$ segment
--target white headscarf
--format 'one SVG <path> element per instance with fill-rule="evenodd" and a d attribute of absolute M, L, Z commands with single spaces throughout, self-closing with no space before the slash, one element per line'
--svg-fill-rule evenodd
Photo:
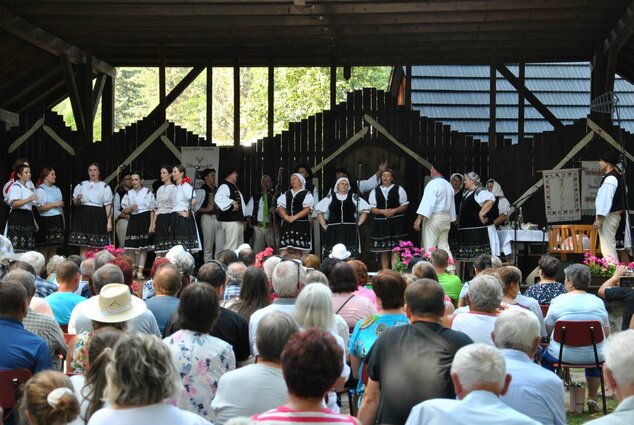
<path fill-rule="evenodd" d="M 346 177 L 342 177 L 337 180 L 335 185 L 334 190 L 337 193 L 339 193 L 338 186 L 339 188 L 339 184 L 343 181 L 346 181 L 348 184 L 348 192 L 350 189 L 350 183 L 348 178 Z"/>
<path fill-rule="evenodd" d="M 293 173 L 292 176 L 297 176 L 301 183 L 301 188 L 304 189 L 305 187 L 306 181 L 304 177 L 304 176 L 299 173 Z"/>
<path fill-rule="evenodd" d="M 487 182 L 487 186 L 489 182 L 493 182 L 493 186 L 491 191 L 490 192 L 496 197 L 504 197 L 504 194 L 502 189 L 498 182 L 493 179 L 489 179 Z"/>
<path fill-rule="evenodd" d="M 449 181 L 451 182 L 452 181 L 454 177 L 459 177 L 461 181 L 461 188 L 465 187 L 464 186 L 464 176 L 460 173 L 453 173 L 450 177 Z"/>

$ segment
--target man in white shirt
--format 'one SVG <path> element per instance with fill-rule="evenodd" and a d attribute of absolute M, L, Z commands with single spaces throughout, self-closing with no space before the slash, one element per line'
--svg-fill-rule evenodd
<path fill-rule="evenodd" d="M 454 196 L 454 191 L 451 185 L 445 178 L 448 174 L 448 169 L 445 163 L 441 161 L 437 161 L 431 168 L 431 179 L 426 186 L 420 203 L 417 212 L 417 217 L 414 223 L 414 229 L 418 231 L 422 229 L 422 246 L 427 250 L 432 247 L 443 249 L 453 258 L 449 246 L 448 239 L 448 235 L 451 223 L 456 220 L 456 216 Z"/>
<path fill-rule="evenodd" d="M 599 165 L 604 175 L 595 200 L 596 214 L 596 219 L 593 226 L 598 229 L 601 251 L 604 258 L 612 258 L 614 262 L 618 262 L 617 245 L 616 235 L 624 208 L 623 201 L 623 196 L 624 184 L 621 176 L 615 168 L 615 165 L 618 161 L 618 153 L 611 150 L 605 152 L 600 156 Z M 620 249 L 624 248 L 621 241 Z"/>
<path fill-rule="evenodd" d="M 214 199 L 219 210 L 217 214 L 220 223 L 219 232 L 224 234 L 225 243 L 223 247 L 225 249 L 235 250 L 240 245 L 244 242 L 243 227 L 246 208 L 243 196 L 237 186 L 238 171 L 236 167 L 226 167 L 219 176 L 224 180 L 216 192 Z"/>
<path fill-rule="evenodd" d="M 429 425 L 433 424 L 472 425 L 482 424 L 491 425 L 503 425 L 540 424 L 538 422 L 504 404 L 498 397 L 507 393 L 511 380 L 511 375 L 506 374 L 505 360 L 501 352 L 496 348 L 485 344 L 475 343 L 461 348 L 456 354 L 451 369 L 451 377 L 459 400 L 443 399 L 432 399 L 416 405 L 412 410 L 405 425 Z"/>
<path fill-rule="evenodd" d="M 607 386 L 612 389 L 616 397 L 619 402 L 618 406 L 613 413 L 587 423 L 589 425 L 628 425 L 634 423 L 634 368 L 631 366 L 634 361 L 634 330 L 630 329 L 610 336 L 607 341 L 604 349 L 605 363 L 603 370 Z"/>
<path fill-rule="evenodd" d="M 491 334 L 494 328 L 496 317 L 496 313 L 501 303 L 503 296 L 502 288 L 499 281 L 495 276 L 489 275 L 479 275 L 471 280 L 466 297 L 466 301 L 468 308 L 468 312 L 460 312 L 462 308 L 458 309 L 457 313 L 452 320 L 451 325 L 451 329 L 465 333 L 475 342 L 480 343 L 485 343 L 489 345 L 494 346 Z"/>
<path fill-rule="evenodd" d="M 492 337 L 497 347 L 501 350 L 506 362 L 507 373 L 511 374 L 512 380 L 507 393 L 500 397 L 501 401 L 516 410 L 543 424 L 566 425 L 566 419 L 563 382 L 557 375 L 533 362 L 534 357 L 541 341 L 539 320 L 531 311 L 520 308 L 512 308 L 503 312 L 497 319 Z"/>

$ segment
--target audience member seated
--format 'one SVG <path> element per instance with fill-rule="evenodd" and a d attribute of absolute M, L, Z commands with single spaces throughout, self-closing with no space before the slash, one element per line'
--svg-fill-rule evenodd
<path fill-rule="evenodd" d="M 26 383 L 20 407 L 20 416 L 22 423 L 34 425 L 54 425 L 71 423 L 78 417 L 79 411 L 79 404 L 77 399 L 74 394 L 72 385 L 69 378 L 61 372 L 51 371 L 44 371 L 36 374 Z"/>
<path fill-rule="evenodd" d="M 281 356 L 284 379 L 288 388 L 288 403 L 264 413 L 252 416 L 252 423 L 258 425 L 269 425 L 285 423 L 318 423 L 360 425 L 359 421 L 351 416 L 339 415 L 323 407 L 323 395 L 330 390 L 341 375 L 344 366 L 343 357 L 343 351 L 331 333 L 320 329 L 311 328 L 305 331 L 294 334 L 288 342 Z"/>
<path fill-rule="evenodd" d="M 252 355 L 256 356 L 258 353 L 256 343 L 256 332 L 259 321 L 264 317 L 274 311 L 280 311 L 286 313 L 291 314 L 296 303 L 296 299 L 306 282 L 304 268 L 297 262 L 293 260 L 282 261 L 275 267 L 272 277 L 272 283 L 274 291 L 280 297 L 273 300 L 272 304 L 257 311 L 252 314 L 249 323 L 249 338 Z"/>
<path fill-rule="evenodd" d="M 407 420 L 406 425 L 425 425 L 445 423 L 454 425 L 507 425 L 538 424 L 540 423 L 513 409 L 501 401 L 499 397 L 507 392 L 512 376 L 506 373 L 505 359 L 500 351 L 496 348 L 486 344 L 477 343 L 459 349 L 455 356 L 451 369 L 451 377 L 459 400 L 439 399 L 429 400 L 414 406 Z"/>
<path fill-rule="evenodd" d="M 613 413 L 586 423 L 586 425 L 628 425 L 634 422 L 634 368 L 631 367 L 634 360 L 634 330 L 627 330 L 610 336 L 607 340 L 603 351 L 605 359 L 605 363 L 603 368 L 606 383 L 608 388 L 612 390 L 619 404 Z"/>
<path fill-rule="evenodd" d="M 328 258 L 324 258 L 322 262 L 320 267 L 320 271 L 329 279 L 330 278 L 330 274 L 333 268 L 337 263 L 341 262 L 341 260 L 334 258 L 326 257 Z"/>
<path fill-rule="evenodd" d="M 91 339 L 87 352 L 87 358 L 85 375 L 79 374 L 75 374 L 70 378 L 74 388 L 76 396 L 80 404 L 80 419 L 86 424 L 95 412 L 103 407 L 108 405 L 104 400 L 104 392 L 106 384 L 106 379 L 105 370 L 110 361 L 110 353 L 123 334 L 121 330 L 108 326 L 96 331 Z"/>
<path fill-rule="evenodd" d="M 142 294 L 141 298 L 145 301 L 152 298 L 157 294 L 153 285 L 153 278 L 156 271 L 159 266 L 163 264 L 172 263 L 167 258 L 163 257 L 158 257 L 154 261 L 149 274 L 149 280 L 145 281 L 143 285 Z"/>
<path fill-rule="evenodd" d="M 263 269 L 265 272 L 269 281 L 271 284 L 274 268 L 282 261 L 281 257 L 277 256 L 271 256 L 264 261 L 263 265 Z"/>
<path fill-rule="evenodd" d="M 227 372 L 236 368 L 236 361 L 232 347 L 226 342 L 216 337 L 209 335 L 218 316 L 219 306 L 218 296 L 212 285 L 202 284 L 191 284 L 183 290 L 178 310 L 181 329 L 163 340 L 171 352 L 172 361 L 181 378 L 186 391 L 176 395 L 176 405 L 181 408 L 192 412 L 206 419 L 210 419 L 210 406 L 216 392 L 219 379 Z"/>
<path fill-rule="evenodd" d="M 191 412 L 182 410 L 165 402 L 165 400 L 175 397 L 182 389 L 180 377 L 172 361 L 169 349 L 160 339 L 153 335 L 141 335 L 126 333 L 120 339 L 111 354 L 111 362 L 106 368 L 107 385 L 105 391 L 105 401 L 112 407 L 104 407 L 94 413 L 89 422 L 90 425 L 142 425 L 175 424 L 203 425 L 208 423 L 205 419 Z"/>
<path fill-rule="evenodd" d="M 91 259 L 86 259 L 81 262 L 79 267 L 81 276 L 79 286 L 76 293 L 86 298 L 89 298 L 94 295 L 91 291 L 91 284 L 92 274 L 95 272 L 94 259 L 90 258 Z"/>
<path fill-rule="evenodd" d="M 420 279 L 408 286 L 405 292 L 405 309 L 410 325 L 392 327 L 381 334 L 370 351 L 366 362 L 369 379 L 364 395 L 358 417 L 364 425 L 381 424 L 404 424 L 413 406 L 423 401 L 435 398 L 455 398 L 456 394 L 450 375 L 450 369 L 456 350 L 473 342 L 467 335 L 445 328 L 440 323 L 445 311 L 444 292 L 438 283 L 429 279 Z M 421 359 L 433 367 L 421 368 Z"/>
<path fill-rule="evenodd" d="M 143 314 L 147 309 L 145 303 L 138 298 L 131 295 L 127 286 L 123 284 L 108 284 L 102 288 L 98 296 L 93 297 L 81 305 L 82 312 L 92 323 L 91 329 L 82 332 L 73 337 L 69 343 L 69 354 L 67 358 L 67 370 L 76 373 L 85 373 L 88 355 L 87 349 L 91 339 L 96 331 L 107 326 L 114 327 L 123 331 L 127 330 L 127 322 Z"/>
<path fill-rule="evenodd" d="M 106 250 L 102 250 L 98 252 L 97 252 L 93 258 L 95 263 L 95 270 L 97 270 L 104 266 L 105 264 L 109 264 L 111 261 L 115 259 L 115 256 L 108 251 Z M 122 283 L 124 282 L 120 282 L 118 283 Z"/>
<path fill-rule="evenodd" d="M 255 262 L 255 257 L 256 253 L 254 251 L 249 245 L 245 244 L 246 246 L 240 250 L 238 252 L 238 256 L 237 261 L 242 263 L 247 267 L 253 266 Z"/>
<path fill-rule="evenodd" d="M 220 307 L 219 311 L 219 315 L 209 335 L 219 338 L 232 346 L 235 356 L 237 362 L 244 362 L 250 357 L 249 334 L 249 323 L 240 315 L 230 310 Z M 199 268 L 197 283 L 210 285 L 215 289 L 219 300 L 222 298 L 227 277 L 223 266 L 216 261 L 207 263 Z M 179 315 L 177 311 L 171 318 L 165 329 L 164 337 L 170 336 L 180 328 Z"/>
<path fill-rule="evenodd" d="M 337 333 L 336 316 L 333 312 L 332 305 L 332 292 L 328 287 L 319 283 L 315 283 L 307 285 L 303 288 L 298 297 L 292 314 L 302 330 L 313 328 L 318 328 L 331 333 L 335 338 L 337 342 L 343 350 L 343 359 L 344 364 L 341 377 L 336 383 L 335 390 L 342 390 L 344 385 L 350 374 L 350 368 L 346 362 L 346 353 L 349 336 L 345 327 L 345 339 Z M 326 394 L 326 406 L 336 413 L 339 413 L 339 407 L 336 403 L 337 399 L 336 392 L 332 390 Z"/>
<path fill-rule="evenodd" d="M 478 275 L 482 271 L 493 267 L 492 262 L 492 256 L 488 254 L 480 254 L 475 257 L 473 263 L 473 267 L 474 277 Z M 468 291 L 470 285 L 470 281 L 463 282 L 462 288 L 459 295 L 459 299 L 458 306 L 461 307 L 466 305 L 466 295 Z"/>
<path fill-rule="evenodd" d="M 54 368 L 61 371 L 61 356 L 65 356 L 67 352 L 67 345 L 60 327 L 53 317 L 35 312 L 29 307 L 27 313 L 22 322 L 25 329 L 30 332 L 43 338 L 47 343 L 49 354 Z M 22 270 L 14 270 L 5 275 L 2 282 L 12 280 L 22 283 L 27 292 L 29 305 L 35 293 L 35 277 L 29 272 Z"/>
<path fill-rule="evenodd" d="M 227 267 L 232 263 L 237 261 L 238 257 L 236 253 L 232 250 L 226 249 L 224 249 L 217 252 L 216 256 L 216 260 L 218 261 L 226 267 Z"/>
<path fill-rule="evenodd" d="M 342 261 L 336 264 L 333 268 L 330 275 L 329 280 L 330 287 L 333 293 L 332 300 L 332 304 L 334 312 L 344 318 L 347 325 L 350 329 L 354 328 L 358 321 L 366 318 L 370 315 L 376 313 L 376 308 L 371 300 L 366 297 L 355 295 L 354 292 L 358 289 L 357 280 L 353 268 L 348 264 Z"/>
<path fill-rule="evenodd" d="M 248 321 L 254 312 L 269 305 L 271 300 L 268 279 L 263 269 L 251 266 L 244 271 L 242 278 L 242 282 L 240 286 L 240 294 L 239 298 L 233 300 L 225 307 L 239 314 Z"/>
<path fill-rule="evenodd" d="M 604 282 L 597 292 L 599 296 L 607 301 L 622 301 L 623 305 L 623 317 L 621 326 L 621 330 L 634 329 L 634 323 L 631 319 L 634 312 L 634 287 L 630 286 L 626 287 L 620 287 L 620 280 L 627 271 L 627 266 L 618 266 L 613 276 Z"/>
<path fill-rule="evenodd" d="M 56 269 L 59 264 L 66 260 L 64 256 L 58 255 L 54 255 L 48 259 L 46 266 L 47 281 L 56 285 L 57 285 L 56 276 Z"/>
<path fill-rule="evenodd" d="M 378 308 L 376 296 L 373 290 L 365 286 L 369 283 L 369 276 L 367 266 L 362 261 L 355 259 L 345 261 L 353 268 L 355 275 L 358 287 L 354 294 L 365 297 L 371 300 L 377 310 Z"/>
<path fill-rule="evenodd" d="M 240 262 L 232 262 L 227 268 L 227 283 L 225 287 L 224 295 L 222 300 L 222 306 L 226 308 L 229 300 L 235 299 L 239 297 L 243 275 L 247 268 L 245 264 Z"/>
<path fill-rule="evenodd" d="M 443 289 L 446 295 L 450 297 L 455 307 L 458 306 L 459 297 L 462 286 L 462 283 L 459 277 L 453 274 L 449 274 L 446 269 L 449 265 L 449 256 L 446 250 L 440 249 L 435 249 L 430 256 L 430 261 L 438 277 L 438 282 Z"/>
<path fill-rule="evenodd" d="M 536 299 L 540 305 L 549 305 L 554 298 L 562 294 L 566 293 L 566 289 L 562 283 L 556 281 L 556 277 L 558 273 L 560 265 L 560 262 L 557 258 L 549 256 L 543 256 L 538 260 L 539 282 L 533 284 L 526 290 L 524 295 Z"/>
<path fill-rule="evenodd" d="M 358 379 L 357 394 L 362 395 L 364 391 L 364 385 L 361 378 L 362 374 L 363 362 L 377 339 L 388 328 L 405 325 L 409 323 L 408 319 L 404 312 L 404 296 L 406 288 L 406 282 L 399 273 L 391 270 L 380 270 L 372 280 L 372 286 L 377 298 L 379 309 L 376 313 L 357 323 L 350 339 L 349 347 L 351 367 L 354 378 Z"/>
<path fill-rule="evenodd" d="M 495 322 L 496 316 L 502 300 L 502 288 L 499 281 L 496 277 L 489 275 L 477 275 L 470 283 L 469 290 L 466 296 L 466 299 L 469 311 L 455 315 L 451 324 L 451 329 L 465 333 L 475 342 L 485 343 L 494 346 L 491 336 Z"/>
<path fill-rule="evenodd" d="M 318 270 L 311 270 L 313 271 L 309 271 L 306 275 L 306 282 L 309 283 L 320 283 L 329 286 L 328 278 L 320 271 Z"/>
<path fill-rule="evenodd" d="M 533 312 L 540 322 L 540 335 L 545 338 L 547 334 L 542 311 L 540 306 L 535 299 L 521 295 L 520 290 L 520 286 L 522 279 L 522 274 L 519 268 L 512 266 L 503 266 L 498 269 L 498 277 L 503 289 L 503 299 L 502 303 L 511 306 L 527 309 Z"/>
<path fill-rule="evenodd" d="M 44 255 L 36 251 L 29 251 L 24 253 L 20 257 L 20 261 L 24 262 L 31 265 L 35 273 L 36 279 L 35 285 L 36 287 L 36 297 L 43 298 L 57 291 L 58 287 L 55 283 L 47 281 L 40 276 L 44 270 L 45 264 L 45 259 Z"/>
<path fill-rule="evenodd" d="M 58 291 L 44 298 L 50 305 L 56 320 L 60 325 L 68 325 L 72 311 L 76 305 L 85 300 L 85 298 L 74 293 L 78 286 L 80 277 L 79 268 L 76 264 L 70 261 L 64 261 L 57 266 L 56 273 L 56 278 L 59 285 Z"/>
<path fill-rule="evenodd" d="M 31 298 L 30 306 L 35 312 L 49 316 L 54 319 L 54 316 L 50 306 L 46 300 L 37 296 L 37 288 L 36 290 L 36 295 Z M 18 270 L 25 271 L 33 275 L 37 286 L 37 276 L 35 270 L 31 264 L 21 261 L 16 261 L 11 263 L 7 269 L 7 272 L 17 271 Z M 55 291 L 57 291 L 57 285 L 52 283 L 46 282 L 48 284 L 55 285 Z"/>
<path fill-rule="evenodd" d="M 33 374 L 42 370 L 51 369 L 52 365 L 46 341 L 42 338 L 33 334 L 25 329 L 22 322 L 28 311 L 28 296 L 23 284 L 15 280 L 4 280 L 0 285 L 0 339 L 2 343 L 2 349 L 0 349 L 0 370 L 27 369 Z"/>
<path fill-rule="evenodd" d="M 496 346 L 501 350 L 506 362 L 506 370 L 512 377 L 508 392 L 500 398 L 505 404 L 543 424 L 566 425 L 566 419 L 563 382 L 558 376 L 534 363 L 533 359 L 538 351 L 541 339 L 539 322 L 533 313 L 527 310 L 514 308 L 502 312 L 496 320 L 493 338 Z"/>
<path fill-rule="evenodd" d="M 430 262 L 423 260 L 419 260 L 412 268 L 412 276 L 414 280 L 423 279 L 430 279 L 438 282 L 438 276 L 433 266 Z"/>
<path fill-rule="evenodd" d="M 125 282 L 124 276 L 122 270 L 117 266 L 113 264 L 106 264 L 95 271 L 92 279 L 93 287 L 93 291 L 98 294 L 101 292 L 102 288 L 109 284 Z M 131 319 L 127 324 L 127 330 L 135 333 L 152 334 L 160 336 L 158 325 L 152 312 L 146 309 L 142 314 Z M 72 312 L 68 327 L 68 333 L 73 334 L 80 334 L 84 332 L 92 330 L 92 321 L 83 311 L 83 306 L 88 301 L 84 301 L 78 304 Z"/>
<path fill-rule="evenodd" d="M 604 335 L 608 336 L 609 330 L 608 314 L 602 300 L 596 296 L 587 292 L 591 279 L 591 273 L 587 266 L 579 264 L 573 264 L 564 269 L 565 277 L 564 285 L 567 292 L 553 299 L 545 319 L 547 330 L 551 335 L 550 343 L 546 352 L 542 358 L 542 366 L 554 371 L 552 364 L 558 360 L 560 344 L 553 339 L 552 335 L 556 322 L 560 320 L 572 320 L 599 321 L 603 326 Z M 590 345 L 582 347 L 566 347 L 563 352 L 563 361 L 573 363 L 595 363 L 594 348 Z M 590 412 L 598 411 L 597 395 L 600 382 L 600 370 L 596 368 L 590 368 L 585 371 L 588 393 L 588 408 Z M 603 342 L 597 345 L 599 360 L 603 360 Z"/>
<path fill-rule="evenodd" d="M 181 287 L 181 276 L 180 272 L 176 266 L 172 264 L 165 264 L 158 267 L 154 275 L 153 280 L 156 296 L 146 301 L 147 308 L 153 313 L 158 325 L 159 330 L 162 334 L 169 319 L 178 307 L 180 300 L 176 296 Z"/>
<path fill-rule="evenodd" d="M 313 254 L 306 254 L 302 257 L 301 262 L 302 260 L 302 265 L 307 269 L 319 270 L 321 266 L 321 261 L 319 257 L 317 255 Z"/>
<path fill-rule="evenodd" d="M 222 425 L 232 418 L 240 416 L 250 416 L 264 412 L 286 403 L 288 399 L 287 390 L 281 368 L 281 353 L 290 337 L 299 331 L 298 325 L 292 317 L 282 312 L 273 312 L 265 317 L 260 321 L 256 332 L 257 336 L 258 359 L 256 364 L 248 365 L 234 371 L 229 371 L 220 378 L 217 391 L 211 405 L 213 422 L 217 425 Z"/>

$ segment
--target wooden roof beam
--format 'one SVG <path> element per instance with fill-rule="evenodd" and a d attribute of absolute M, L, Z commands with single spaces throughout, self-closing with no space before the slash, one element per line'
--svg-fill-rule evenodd
<path fill-rule="evenodd" d="M 518 92 L 523 91 L 526 100 L 556 129 L 564 126 L 562 122 L 557 117 L 523 84 L 519 80 L 504 64 L 497 64 L 497 70 Z"/>
<path fill-rule="evenodd" d="M 0 28 L 56 56 L 67 56 L 71 63 L 80 64 L 85 64 L 89 55 L 79 48 L 70 44 L 58 37 L 32 24 L 9 10 L 5 6 L 0 6 Z M 117 74 L 114 67 L 102 60 L 91 56 L 92 68 L 96 73 L 103 73 L 113 77 Z"/>
<path fill-rule="evenodd" d="M 634 1 L 632 1 L 610 32 L 603 43 L 603 53 L 605 54 L 610 50 L 614 49 L 617 54 L 618 52 L 634 33 Z"/>
<path fill-rule="evenodd" d="M 2 109 L 0 109 L 0 121 L 2 121 L 6 123 L 8 128 L 19 126 L 19 114 L 17 113 Z"/>

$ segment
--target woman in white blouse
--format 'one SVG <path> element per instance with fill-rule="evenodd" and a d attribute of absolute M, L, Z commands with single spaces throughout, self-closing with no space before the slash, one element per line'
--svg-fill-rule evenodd
<path fill-rule="evenodd" d="M 335 187 L 335 192 L 331 193 L 319 202 L 315 208 L 317 212 L 321 227 L 326 233 L 325 254 L 329 254 L 332 250 L 333 246 L 339 243 L 344 244 L 353 257 L 357 257 L 361 253 L 360 240 L 358 230 L 358 226 L 362 225 L 365 220 L 370 209 L 370 207 L 366 201 L 349 191 L 350 185 L 348 178 L 342 177 L 337 180 Z"/>
<path fill-rule="evenodd" d="M 171 248 L 170 226 L 173 203 L 173 194 L 175 187 L 172 181 L 172 166 L 168 165 L 162 165 L 160 171 L 160 179 L 163 184 L 156 190 L 156 198 L 155 213 L 152 217 L 152 221 L 149 232 L 154 234 L 154 244 L 157 255 L 162 255 Z"/>
<path fill-rule="evenodd" d="M 292 253 L 297 250 L 300 255 L 305 254 L 311 250 L 312 246 L 309 217 L 313 207 L 314 199 L 312 194 L 305 189 L 306 182 L 304 177 L 298 173 L 293 173 L 290 178 L 291 188 L 284 195 L 279 197 L 277 203 L 277 210 L 283 221 L 280 233 L 280 249 L 283 254 Z"/>
<path fill-rule="evenodd" d="M 64 204 L 61 190 L 55 185 L 56 179 L 56 175 L 55 170 L 49 167 L 45 167 L 41 170 L 36 193 L 38 200 L 38 209 L 40 217 L 38 222 L 39 226 L 39 230 L 36 235 L 36 244 L 39 250 L 44 256 L 47 263 L 49 258 L 56 254 L 57 248 L 64 243 L 65 222 L 64 221 L 63 208 Z"/>
<path fill-rule="evenodd" d="M 100 168 L 98 163 L 92 163 L 88 168 L 89 179 L 85 180 L 74 188 L 73 195 L 73 203 L 76 207 L 76 212 L 72 215 L 71 231 L 69 237 L 69 245 L 80 246 L 80 255 L 84 256 L 89 248 L 102 248 L 110 243 L 110 233 L 112 229 L 112 224 L 110 219 L 113 195 L 110 186 L 99 180 L 100 174 Z"/>
<path fill-rule="evenodd" d="M 172 170 L 172 177 L 175 184 L 173 195 L 172 215 L 170 228 L 171 242 L 171 246 L 182 245 L 187 251 L 201 251 L 201 245 L 192 209 L 196 202 L 196 195 L 191 184 L 191 180 L 186 175 L 186 170 L 184 166 L 180 165 L 175 165 Z"/>
<path fill-rule="evenodd" d="M 37 196 L 27 187 L 27 183 L 31 178 L 31 172 L 29 166 L 24 164 L 17 167 L 16 172 L 16 180 L 8 187 L 7 198 L 7 203 L 11 208 L 4 234 L 11 242 L 15 251 L 28 251 L 34 249 L 35 245 L 35 233 L 38 229 L 38 225 L 35 220 L 32 211 L 32 206 L 37 202 Z"/>
<path fill-rule="evenodd" d="M 135 262 L 137 269 L 137 279 L 144 279 L 144 270 L 147 257 L 147 251 L 154 248 L 151 238 L 151 235 L 155 204 L 155 199 L 150 189 L 143 186 L 143 177 L 140 172 L 136 171 L 132 173 L 132 189 L 128 191 L 122 200 L 121 205 L 125 214 L 129 214 L 130 216 L 126 234 L 124 247 L 128 250 L 135 252 Z"/>

